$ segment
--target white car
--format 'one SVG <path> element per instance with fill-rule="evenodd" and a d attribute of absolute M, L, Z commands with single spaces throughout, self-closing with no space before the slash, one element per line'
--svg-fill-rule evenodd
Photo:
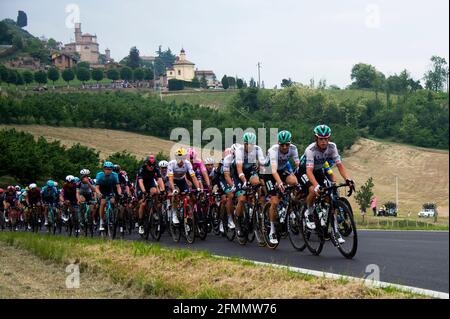
<path fill-rule="evenodd" d="M 418 214 L 419 217 L 434 217 L 435 215 L 435 210 L 431 209 L 422 209 Z"/>

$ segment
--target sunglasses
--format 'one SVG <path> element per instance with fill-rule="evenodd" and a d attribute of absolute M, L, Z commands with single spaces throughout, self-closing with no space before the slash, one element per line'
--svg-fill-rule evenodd
<path fill-rule="evenodd" d="M 283 143 L 285 144 L 280 144 L 281 147 L 286 147 L 290 146 L 290 143 Z"/>
<path fill-rule="evenodd" d="M 319 138 L 317 139 L 321 142 L 324 142 L 329 141 L 329 138 Z"/>

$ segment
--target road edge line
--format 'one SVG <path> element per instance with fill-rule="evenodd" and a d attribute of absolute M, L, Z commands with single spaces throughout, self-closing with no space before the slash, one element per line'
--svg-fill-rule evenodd
<path fill-rule="evenodd" d="M 250 262 L 256 265 L 267 266 L 275 268 L 282 269 L 313 276 L 323 278 L 338 280 L 340 279 L 364 283 L 366 285 L 370 287 L 377 288 L 395 288 L 402 291 L 418 294 L 435 298 L 442 299 L 449 299 L 449 294 L 447 293 L 426 289 L 403 285 L 367 279 L 360 278 L 352 276 L 342 275 L 326 272 L 290 266 L 263 262 L 237 257 L 231 257 L 216 255 L 211 256 L 222 259 L 238 259 L 246 262 Z"/>

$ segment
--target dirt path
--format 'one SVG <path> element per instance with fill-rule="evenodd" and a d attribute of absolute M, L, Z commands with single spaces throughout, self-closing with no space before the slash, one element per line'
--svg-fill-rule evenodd
<path fill-rule="evenodd" d="M 23 250 L 17 249 L 0 242 L 0 299 L 5 298 L 20 298 L 24 299 L 31 298 L 44 298 L 48 299 L 59 298 L 132 298 L 140 297 L 136 293 L 113 283 L 109 280 L 99 274 L 88 273 L 84 272 L 80 274 L 80 288 L 76 289 L 70 289 L 66 288 L 66 277 L 71 274 L 65 272 L 65 266 L 62 266 L 46 262 L 32 254 Z"/>

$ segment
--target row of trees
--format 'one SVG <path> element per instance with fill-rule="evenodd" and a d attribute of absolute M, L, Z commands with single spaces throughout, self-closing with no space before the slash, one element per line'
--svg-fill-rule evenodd
<path fill-rule="evenodd" d="M 53 81 L 53 84 L 60 79 L 62 79 L 69 85 L 75 78 L 84 83 L 92 79 L 93 80 L 99 82 L 106 78 L 113 81 L 121 80 L 130 81 L 148 81 L 153 79 L 153 74 L 152 70 L 139 68 L 133 70 L 127 67 L 106 70 L 100 69 L 91 69 L 82 62 L 72 69 L 67 69 L 61 72 L 56 68 L 51 68 L 47 71 L 42 70 L 34 72 L 28 70 L 24 71 L 20 71 L 15 69 L 9 69 L 2 65 L 0 65 L 0 81 L 8 84 L 9 85 L 27 85 L 32 83 L 45 84 L 49 81 Z"/>
<path fill-rule="evenodd" d="M 33 182 L 39 181 L 43 182 L 49 179 L 61 181 L 69 174 L 78 176 L 81 169 L 86 168 L 90 170 L 93 178 L 98 170 L 100 172 L 102 163 L 99 157 L 99 152 L 94 149 L 77 144 L 67 148 L 58 141 L 48 142 L 45 138 L 41 137 L 36 140 L 31 134 L 12 130 L 0 130 L 0 147 L 2 151 L 0 154 L 0 176 L 9 175 L 22 184 L 27 184 Z M 143 159 L 138 159 L 133 155 L 125 151 L 114 153 L 105 159 L 119 165 L 132 176 L 137 172 L 138 168 L 142 165 Z M 158 160 L 168 160 L 167 156 L 161 152 L 155 155 Z"/>
<path fill-rule="evenodd" d="M 350 87 L 358 89 L 372 89 L 376 92 L 383 91 L 405 95 L 410 91 L 415 91 L 423 88 L 419 80 L 412 79 L 409 73 L 406 69 L 399 74 L 395 74 L 387 77 L 370 64 L 360 63 L 353 66 L 351 73 L 351 78 L 353 82 Z M 434 56 L 430 59 L 431 64 L 430 68 L 424 75 L 423 79 L 425 83 L 425 88 L 436 92 L 448 89 L 448 79 L 449 71 L 447 62 L 444 57 Z"/>

